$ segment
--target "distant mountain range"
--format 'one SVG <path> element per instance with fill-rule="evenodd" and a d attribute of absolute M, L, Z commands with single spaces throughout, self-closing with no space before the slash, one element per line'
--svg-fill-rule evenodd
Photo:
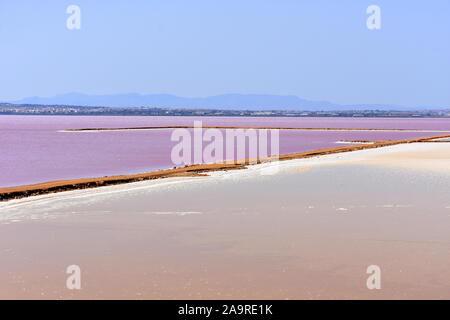
<path fill-rule="evenodd" d="M 86 106 L 125 107 L 150 107 L 173 108 L 187 108 L 235 110 L 297 110 L 320 111 L 347 110 L 408 110 L 431 109 L 446 109 L 443 107 L 430 107 L 412 108 L 400 106 L 372 104 L 350 105 L 342 105 L 336 104 L 326 101 L 313 101 L 302 99 L 296 96 L 290 95 L 246 94 L 226 94 L 200 98 L 186 98 L 168 94 L 140 94 L 134 93 L 106 95 L 91 95 L 79 93 L 68 93 L 58 95 L 51 97 L 31 97 L 9 102 L 19 104 L 63 105 Z"/>

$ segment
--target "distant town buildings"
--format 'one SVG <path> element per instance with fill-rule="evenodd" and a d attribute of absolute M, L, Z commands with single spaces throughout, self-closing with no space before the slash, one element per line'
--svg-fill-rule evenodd
<path fill-rule="evenodd" d="M 238 116 L 261 117 L 404 117 L 422 117 L 420 118 L 434 117 L 445 118 L 450 117 L 450 110 L 416 110 L 412 111 L 360 110 L 324 111 L 292 110 L 271 110 L 267 111 L 235 110 L 201 109 L 167 108 L 145 107 L 132 107 L 128 108 L 110 107 L 91 107 L 79 106 L 57 105 L 25 105 L 5 103 L 0 103 L 0 115 L 93 115 L 154 116 Z"/>

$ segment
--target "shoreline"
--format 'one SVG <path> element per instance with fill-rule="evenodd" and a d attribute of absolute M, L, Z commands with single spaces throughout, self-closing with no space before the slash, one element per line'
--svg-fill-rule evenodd
<path fill-rule="evenodd" d="M 272 157 L 261 159 L 247 159 L 209 164 L 196 164 L 183 167 L 148 172 L 128 175 L 119 175 L 91 178 L 69 179 L 65 180 L 51 181 L 35 184 L 0 188 L 0 202 L 40 195 L 56 193 L 67 191 L 94 188 L 105 186 L 130 183 L 135 182 L 173 177 L 207 176 L 207 172 L 235 170 L 245 169 L 250 165 L 269 162 L 308 158 L 329 154 L 339 153 L 390 146 L 400 144 L 432 141 L 438 139 L 449 138 L 450 135 L 440 135 L 421 138 L 402 140 L 377 141 L 372 143 L 354 145 L 350 146 L 321 149 L 304 152 L 287 154 L 283 154 L 275 159 Z"/>
<path fill-rule="evenodd" d="M 213 172 L 207 177 L 172 178 L 46 195 L 0 203 L 0 214 L 2 264 L 0 297 L 26 299 L 332 299 L 412 299 L 416 298 L 439 299 L 449 298 L 448 247 L 450 236 L 448 232 L 450 173 L 448 165 L 450 145 L 423 142 L 398 145 L 289 161 L 266 163 L 250 166 L 245 170 Z M 81 290 L 66 290 L 64 276 L 67 265 L 79 265 L 86 281 Z M 366 288 L 367 266 L 374 263 L 382 268 L 384 289 L 375 293 Z M 265 176 L 273 168 L 277 168 L 274 176 Z"/>

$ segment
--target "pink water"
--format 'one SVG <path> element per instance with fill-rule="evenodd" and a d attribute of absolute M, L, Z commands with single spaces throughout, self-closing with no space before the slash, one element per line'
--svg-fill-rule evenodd
<path fill-rule="evenodd" d="M 317 128 L 327 127 L 344 128 L 416 129 L 429 131 L 414 132 L 358 131 L 280 131 L 280 153 L 292 153 L 338 146 L 335 141 L 344 140 L 397 140 L 443 134 L 431 131 L 438 130 L 450 130 L 450 119 L 427 119 L 309 118 L 267 118 L 225 117 L 129 117 L 81 116 L 0 116 L 0 187 L 37 183 L 46 181 L 77 178 L 136 173 L 172 167 L 171 150 L 176 143 L 170 140 L 172 129 L 141 131 L 74 132 L 59 132 L 64 129 L 109 127 L 113 128 L 143 126 L 193 125 L 194 120 L 201 120 L 204 126 L 251 126 Z"/>

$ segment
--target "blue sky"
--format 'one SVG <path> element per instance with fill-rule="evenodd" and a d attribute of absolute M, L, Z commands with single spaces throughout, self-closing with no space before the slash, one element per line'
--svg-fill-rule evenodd
<path fill-rule="evenodd" d="M 136 93 L 168 93 L 187 97 L 206 96 L 225 93 L 254 93 L 295 95 L 312 100 L 326 100 L 341 104 L 376 103 L 416 106 L 450 106 L 450 0 L 421 1 L 415 0 L 258 0 L 183 0 L 140 1 L 107 0 L 1 0 L 0 5 L 0 100 L 12 100 L 30 96 L 49 96 L 70 92 L 79 92 L 91 94 Z M 380 5 L 382 16 L 382 30 L 368 30 L 366 26 L 366 8 L 372 4 Z M 81 30 L 67 30 L 66 25 L 66 7 L 76 3 L 81 9 Z"/>

